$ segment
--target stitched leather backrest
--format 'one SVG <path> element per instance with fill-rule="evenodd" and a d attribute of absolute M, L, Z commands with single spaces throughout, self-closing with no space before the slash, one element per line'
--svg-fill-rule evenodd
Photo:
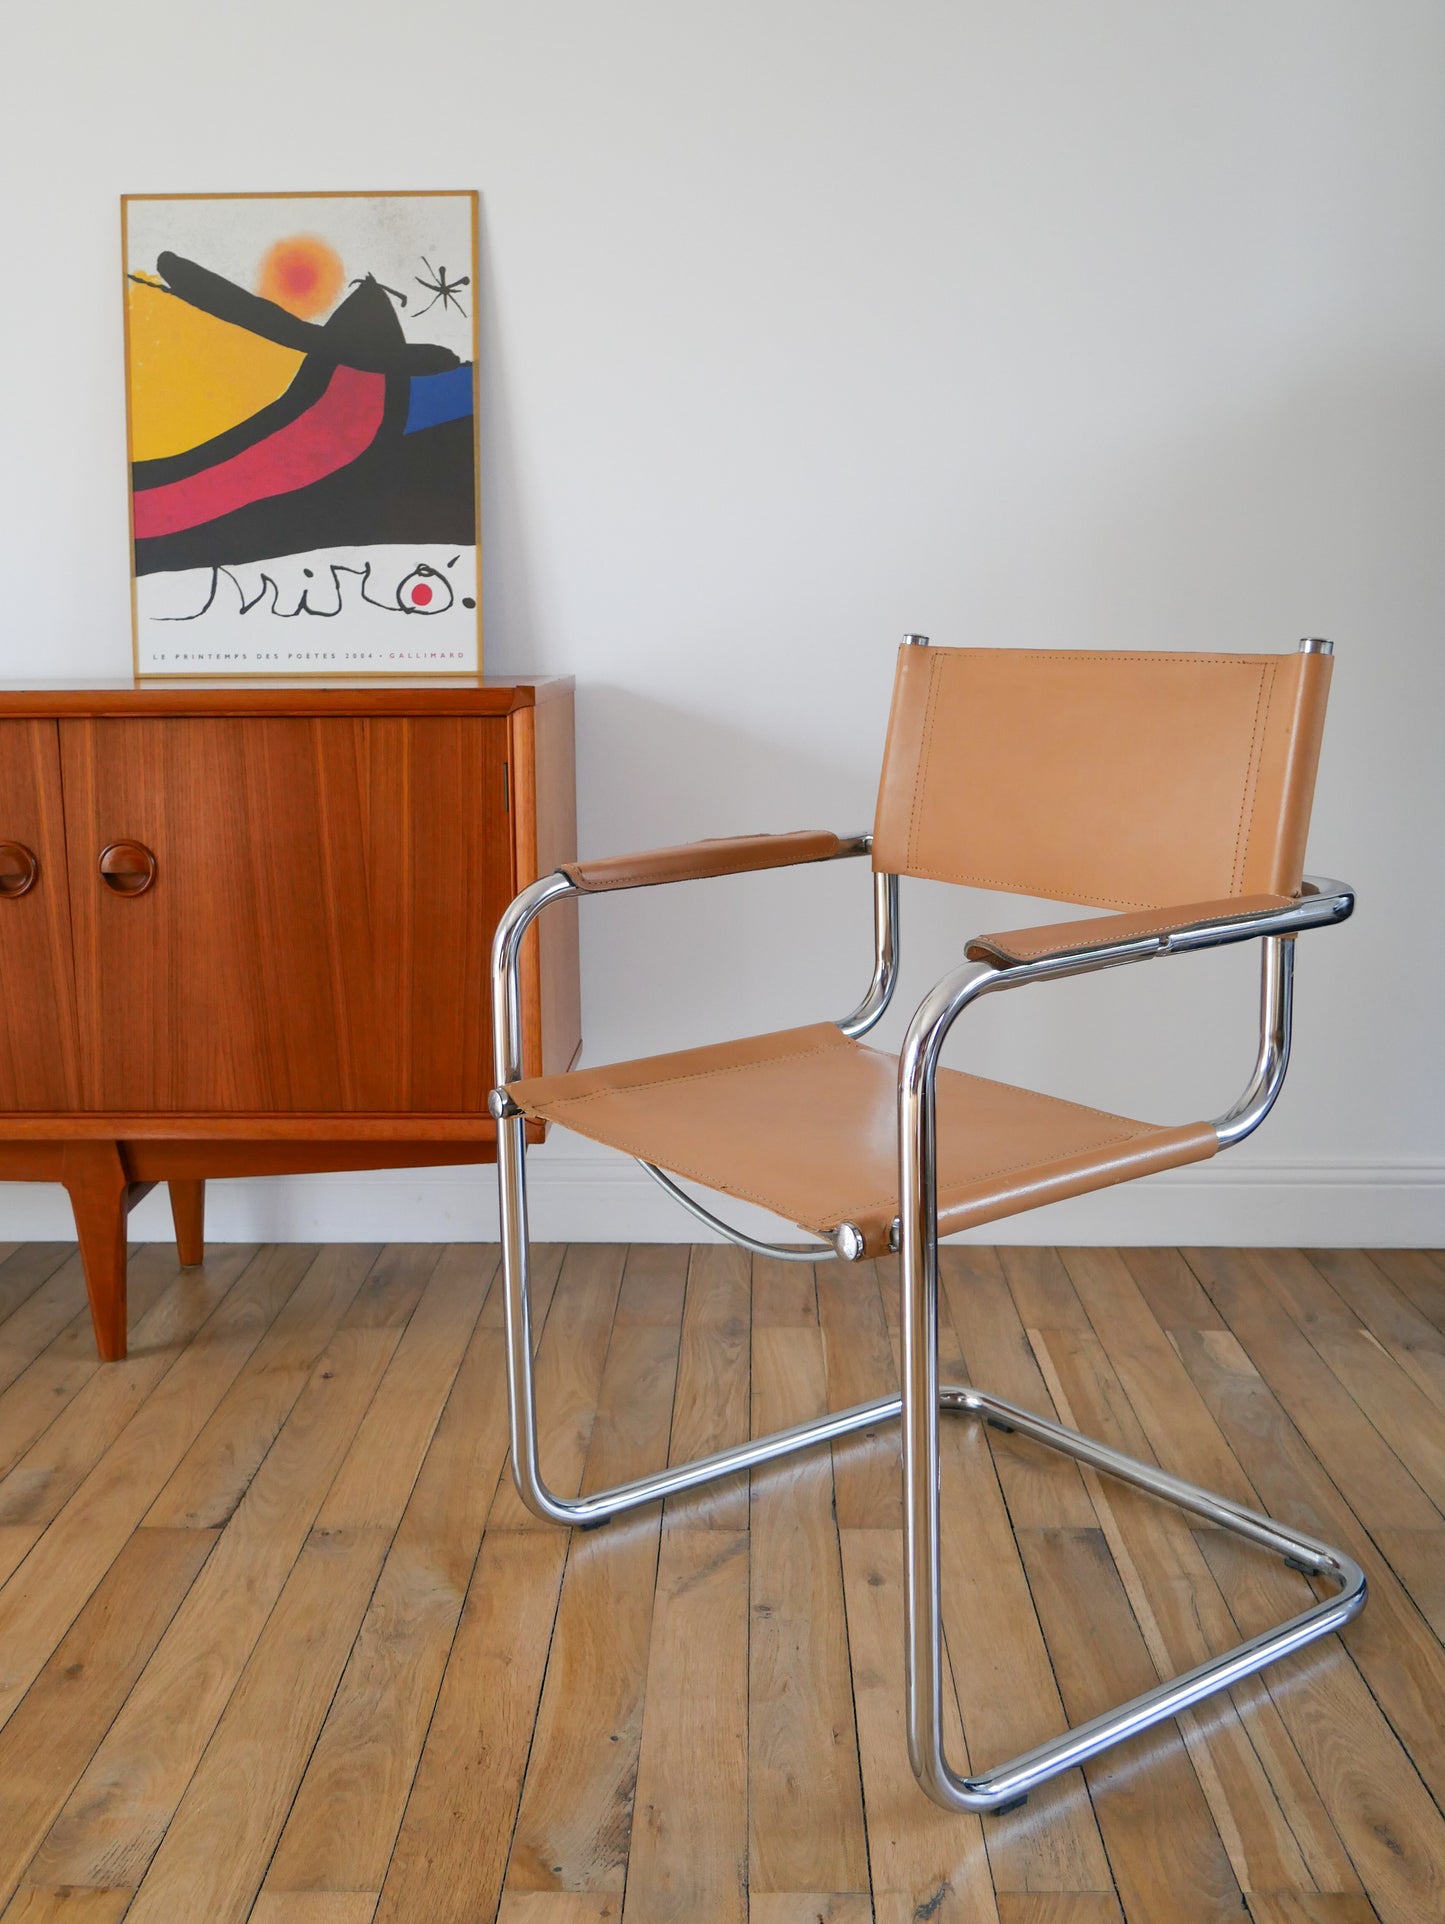
<path fill-rule="evenodd" d="M 1298 895 L 1332 660 L 1321 653 L 1255 656 L 961 649 L 904 645 L 900 651 L 875 822 L 874 869 L 1111 908 L 1142 908 L 1245 894 Z"/>

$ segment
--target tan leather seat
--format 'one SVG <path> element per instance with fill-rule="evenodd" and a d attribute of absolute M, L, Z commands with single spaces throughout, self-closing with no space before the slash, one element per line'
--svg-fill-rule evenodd
<path fill-rule="evenodd" d="M 508 1094 L 529 1116 L 548 1120 L 726 1194 L 751 1201 L 821 1236 L 848 1222 L 862 1231 L 868 1256 L 886 1251 L 898 1206 L 897 1058 L 845 1037 L 833 1023 L 822 1023 L 714 1046 L 509 1084 Z M 1104 1186 L 1209 1157 L 1219 1142 L 1208 1123 L 1161 1128 L 1016 1087 L 945 1069 L 938 1077 L 939 1234 L 947 1234 Z"/>

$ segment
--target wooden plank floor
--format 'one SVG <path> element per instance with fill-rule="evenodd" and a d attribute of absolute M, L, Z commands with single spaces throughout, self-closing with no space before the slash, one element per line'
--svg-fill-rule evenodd
<path fill-rule="evenodd" d="M 496 1250 L 474 1247 L 214 1247 L 203 1269 L 182 1271 L 165 1244 L 133 1252 L 131 1359 L 96 1365 L 79 1266 L 69 1245 L 0 1246 L 0 1924 L 584 1924 L 743 1924 L 1238 1924 L 1439 1924 L 1445 1905 L 1445 1265 L 1429 1252 L 951 1249 L 944 1253 L 944 1374 L 982 1383 L 1341 1544 L 1368 1567 L 1372 1602 L 1350 1630 L 989 1820 L 944 1815 L 912 1783 L 902 1724 L 901 1539 L 896 1437 L 885 1430 L 571 1539 L 524 1513 L 509 1483 Z M 1006 1435 L 945 1424 L 945 1580 L 954 1758 L 993 1762 L 1302 1606 L 1306 1582 L 1266 1556 Z M 565 1491 L 602 1485 L 887 1390 L 895 1383 L 898 1290 L 892 1265 L 785 1265 L 721 1248 L 571 1246 L 538 1252 L 538 1365 L 550 1480 Z"/>

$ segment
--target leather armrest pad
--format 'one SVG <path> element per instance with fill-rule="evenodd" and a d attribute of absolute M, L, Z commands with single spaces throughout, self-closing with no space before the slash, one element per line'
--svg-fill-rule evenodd
<path fill-rule="evenodd" d="M 828 831 L 799 831 L 706 840 L 634 854 L 563 864 L 561 870 L 584 894 L 769 869 L 835 857 L 842 845 L 839 836 Z"/>
<path fill-rule="evenodd" d="M 1127 942 L 1152 935 L 1173 933 L 1218 921 L 1230 921 L 1291 906 L 1294 898 L 1269 894 L 1256 894 L 1193 904 L 1094 917 L 974 938 L 965 949 L 968 959 L 1009 966 L 1064 955 L 1102 945 Z"/>

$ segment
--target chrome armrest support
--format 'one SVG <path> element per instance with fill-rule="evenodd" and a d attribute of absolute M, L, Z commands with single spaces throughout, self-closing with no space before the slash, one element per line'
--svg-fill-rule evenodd
<path fill-rule="evenodd" d="M 839 837 L 840 845 L 835 854 L 824 859 L 831 861 L 851 858 L 871 853 L 873 842 L 873 835 L 870 831 Z"/>
<path fill-rule="evenodd" d="M 567 875 L 557 870 L 523 889 L 504 912 L 493 940 L 491 971 L 495 1085 L 489 1098 L 489 1110 L 499 1125 L 521 1113 L 504 1088 L 523 1074 L 519 963 L 522 940 L 531 924 L 550 903 L 583 893 Z M 847 1022 L 844 1033 L 859 1034 L 874 1024 L 887 1007 L 897 980 L 897 876 L 875 876 L 875 940 L 877 955 L 873 979 L 861 1006 Z M 647 1174 L 672 1198 L 710 1228 L 750 1251 L 788 1261 L 831 1261 L 840 1252 L 826 1243 L 797 1249 L 757 1241 L 721 1220 L 681 1189 L 667 1174 L 642 1158 L 635 1158 Z M 871 835 L 853 837 L 838 855 L 864 854 L 871 850 Z"/>
<path fill-rule="evenodd" d="M 955 1020 L 969 1004 L 985 994 L 1067 974 L 1076 974 L 1147 958 L 1135 953 L 1066 968 L 1042 964 L 1004 970 L 982 963 L 966 965 L 940 981 L 915 1011 L 901 1054 L 899 1074 L 902 1236 L 907 1237 L 910 1140 L 915 1164 L 914 1179 L 931 1196 L 935 1186 L 933 1173 L 934 1105 L 937 1068 L 942 1046 Z M 1259 1126 L 1273 1105 L 1283 1085 L 1290 1050 L 1293 977 L 1293 937 L 1271 936 L 1264 938 L 1261 968 L 1261 1037 L 1255 1069 L 1246 1090 L 1230 1110 L 1212 1123 L 1222 1148 L 1231 1147 Z"/>
<path fill-rule="evenodd" d="M 871 1030 L 887 1011 L 897 984 L 900 952 L 899 921 L 899 876 L 874 872 L 874 970 L 863 999 L 849 1015 L 835 1023 L 844 1035 L 855 1039 Z"/>
<path fill-rule="evenodd" d="M 1233 1106 L 1212 1122 L 1222 1150 L 1234 1146 L 1263 1122 L 1281 1091 L 1288 1065 L 1291 1044 L 1294 949 L 1294 938 L 1275 936 L 1264 939 L 1261 957 L 1260 1014 L 1260 1042 L 1255 1068 L 1248 1086 Z"/>
<path fill-rule="evenodd" d="M 498 1089 L 522 1076 L 522 1035 L 519 972 L 520 943 L 531 923 L 552 902 L 582 893 L 566 875 L 558 871 L 542 877 L 519 892 L 502 915 L 495 932 L 491 955 L 492 1010 L 495 1084 Z"/>
<path fill-rule="evenodd" d="M 491 973 L 495 1086 L 499 1089 L 523 1074 L 522 1056 L 519 961 L 522 938 L 533 920 L 552 902 L 585 893 L 561 870 L 540 878 L 515 896 L 499 921 L 492 946 Z M 875 970 L 863 1003 L 840 1025 L 849 1036 L 866 1032 L 885 1012 L 897 980 L 897 877 L 876 876 L 875 881 Z M 873 845 L 871 832 L 841 837 L 837 852 L 821 860 L 832 861 L 869 854 Z"/>
<path fill-rule="evenodd" d="M 1287 937 L 1348 919 L 1355 906 L 1354 892 L 1347 884 L 1327 878 L 1305 877 L 1302 897 L 1282 907 L 1193 923 L 1184 927 L 1113 942 L 1105 940 L 1084 944 L 1075 949 L 1059 949 L 1030 961 L 998 959 L 999 972 L 1016 981 L 1035 980 L 1216 947 L 1268 936 Z"/>
<path fill-rule="evenodd" d="M 1253 1078 L 1237 1103 L 1214 1123 L 1222 1147 L 1232 1146 L 1260 1124 L 1282 1087 L 1290 1047 L 1294 936 L 1310 929 L 1335 925 L 1351 915 L 1356 901 L 1349 885 L 1326 878 L 1306 877 L 1302 898 L 1276 911 L 1199 924 L 1181 931 L 1090 947 L 1003 966 L 986 963 L 968 964 L 938 982 L 914 1014 L 900 1059 L 900 1103 L 931 1103 L 939 1052 L 953 1023 L 966 1006 L 983 994 L 1171 955 L 1263 938 L 1261 989 L 1261 1041 Z"/>

